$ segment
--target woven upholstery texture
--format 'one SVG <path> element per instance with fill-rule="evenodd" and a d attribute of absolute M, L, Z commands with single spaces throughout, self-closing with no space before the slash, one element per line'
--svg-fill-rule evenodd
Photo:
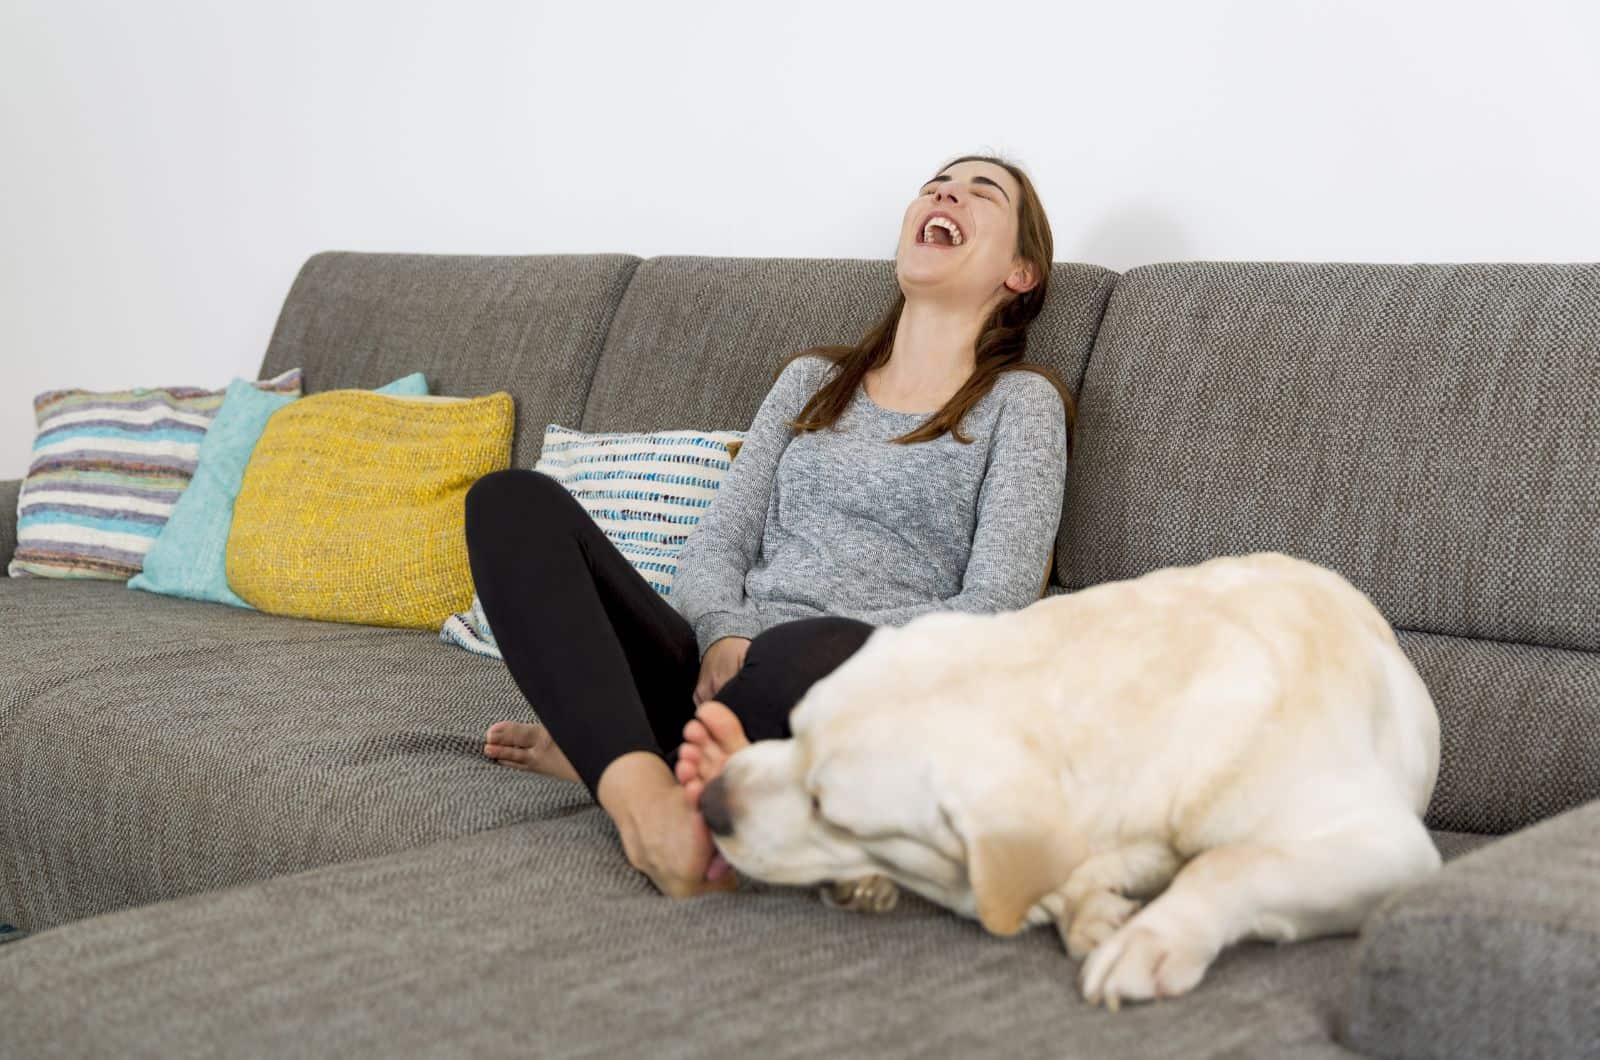
<path fill-rule="evenodd" d="M 1399 631 L 1399 643 L 1428 687 L 1441 721 L 1441 769 L 1426 820 L 1432 828 L 1501 835 L 1600 797 L 1600 654 Z"/>
<path fill-rule="evenodd" d="M 1048 928 L 1002 939 L 907 892 L 889 915 L 869 916 L 827 908 L 811 890 L 761 887 L 686 900 L 665 899 L 627 865 L 603 811 L 592 806 L 558 817 L 97 919 L 0 947 L 0 997 L 48 982 L 7 1014 L 7 1044 L 22 1055 L 109 1056 L 570 1057 L 1082 1057 L 1147 1059 L 1351 1057 L 1332 1041 L 1353 944 L 1349 936 L 1278 946 L 1248 943 L 1223 953 L 1192 996 L 1110 1012 L 1087 1007 L 1073 988 L 1077 967 Z M 1445 856 L 1472 847 L 1474 840 L 1438 835 Z M 560 787 L 564 782 L 516 772 L 526 788 Z"/>
<path fill-rule="evenodd" d="M 1354 1047 L 1377 1055 L 1436 1060 L 1575 1058 L 1600 1056 L 1600 900 L 1595 899 L 1600 873 L 1600 801 L 1554 818 L 1458 860 L 1429 880 L 1392 897 L 1365 923 L 1355 958 L 1342 1037 Z"/>
<path fill-rule="evenodd" d="M 476 398 L 407 397 L 345 388 L 306 397 L 273 413 L 250 457 L 236 501 L 226 552 L 227 583 L 243 600 L 264 611 L 315 619 L 438 631 L 448 616 L 469 606 L 473 592 L 464 531 L 464 505 L 467 492 L 482 475 L 509 467 L 514 411 L 511 396 L 503 391 Z"/>
<path fill-rule="evenodd" d="M 280 314 L 263 365 L 304 366 L 306 394 L 337 388 L 375 388 L 404 373 L 424 370 L 435 394 L 471 397 L 504 389 L 515 399 L 517 420 L 511 467 L 533 467 L 546 424 L 577 425 L 610 317 L 639 259 L 617 254 L 502 256 L 393 254 L 330 252 L 313 255 L 299 271 Z"/>
<path fill-rule="evenodd" d="M 1066 586 L 1077 588 L 1220 555 L 1278 549 L 1336 569 L 1369 595 L 1392 624 L 1421 631 L 1600 650 L 1594 606 L 1600 592 L 1600 264 L 1386 264 L 1263 262 L 1179 262 L 1137 267 L 1120 277 L 1098 335 L 1081 394 L 1082 455 L 1070 477 L 1059 551 Z"/>
<path fill-rule="evenodd" d="M 218 604 L 133 592 L 114 582 L 0 578 L 0 624 L 9 639 L 0 685 L 0 918 L 31 932 L 101 912 L 411 847 L 520 821 L 568 813 L 590 802 L 579 785 L 528 785 L 529 774 L 499 765 L 482 754 L 483 733 L 495 720 L 536 718 L 503 665 L 440 643 L 432 633 L 287 618 Z"/>

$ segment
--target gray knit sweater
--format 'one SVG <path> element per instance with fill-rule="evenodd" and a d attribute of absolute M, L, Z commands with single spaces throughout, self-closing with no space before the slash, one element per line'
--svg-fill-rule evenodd
<path fill-rule="evenodd" d="M 1039 598 L 1059 523 L 1065 479 L 1065 416 L 1060 396 L 1048 381 L 1031 372 L 1005 372 L 961 422 L 970 445 L 944 434 L 932 443 L 889 444 L 929 416 L 882 409 L 859 387 L 835 427 L 796 435 L 786 425 L 834 369 L 827 358 L 811 354 L 790 362 L 762 402 L 730 471 L 681 551 L 669 601 L 693 627 L 702 657 L 713 642 L 728 635 L 749 638 L 784 621 L 826 614 L 848 616 L 877 625 L 898 625 L 931 610 L 995 613 L 1024 607 Z"/>

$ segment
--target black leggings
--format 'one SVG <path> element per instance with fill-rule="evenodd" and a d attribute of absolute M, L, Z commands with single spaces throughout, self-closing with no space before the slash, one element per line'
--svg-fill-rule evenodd
<path fill-rule="evenodd" d="M 506 469 L 484 475 L 472 485 L 465 498 L 465 533 L 472 576 L 481 606 L 513 679 L 595 799 L 603 770 L 620 755 L 639 750 L 654 752 L 674 768 L 685 723 L 695 715 L 693 694 L 701 669 L 696 639 L 689 623 L 637 572 L 561 482 L 532 469 Z M 820 616 L 776 624 L 750 640 L 742 668 L 713 695 L 738 715 L 750 740 L 789 737 L 789 713 L 810 685 L 839 666 L 865 642 L 875 626 L 842 616 Z"/>

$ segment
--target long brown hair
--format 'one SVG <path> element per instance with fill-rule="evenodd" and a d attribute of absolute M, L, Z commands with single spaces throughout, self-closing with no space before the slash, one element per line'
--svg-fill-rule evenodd
<path fill-rule="evenodd" d="M 1045 303 L 1053 253 L 1053 239 L 1044 208 L 1027 174 L 1015 163 L 988 155 L 963 155 L 945 164 L 940 172 L 959 162 L 972 160 L 988 162 L 1005 168 L 1020 184 L 1017 254 L 1033 264 L 1040 279 L 1036 286 L 997 306 L 984 324 L 975 343 L 975 368 L 961 388 L 931 418 L 892 441 L 904 444 L 934 440 L 947 432 L 964 445 L 973 441 L 957 428 L 965 414 L 993 387 L 1002 372 L 1033 371 L 1050 381 L 1062 398 L 1066 416 L 1067 457 L 1070 461 L 1076 414 L 1074 398 L 1058 374 L 1046 366 L 1024 363 L 1028 328 Z M 785 358 L 774 373 L 774 382 L 790 362 L 804 355 L 823 355 L 841 368 L 830 381 L 822 385 L 788 425 L 798 432 L 824 429 L 838 421 L 868 371 L 888 363 L 898 322 L 906 301 L 903 291 L 897 291 L 883 317 L 853 346 L 822 346 L 801 350 Z"/>

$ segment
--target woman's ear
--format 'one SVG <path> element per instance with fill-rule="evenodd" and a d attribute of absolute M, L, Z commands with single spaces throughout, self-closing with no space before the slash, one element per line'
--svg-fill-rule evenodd
<path fill-rule="evenodd" d="M 1040 278 L 1038 271 L 1034 263 L 1026 259 L 1019 259 L 1019 263 L 1008 276 L 1005 285 L 1010 289 L 1020 295 L 1032 289 L 1038 285 Z"/>
<path fill-rule="evenodd" d="M 1047 895 L 1064 884 L 1077 862 L 1076 844 L 1068 832 L 1064 801 L 1059 791 L 1037 776 L 1032 783 L 1016 778 L 976 794 L 966 806 L 952 807 L 948 815 L 965 847 L 967 877 L 974 896 L 978 917 L 986 931 L 1006 937 L 1020 931 L 1028 912 Z"/>

